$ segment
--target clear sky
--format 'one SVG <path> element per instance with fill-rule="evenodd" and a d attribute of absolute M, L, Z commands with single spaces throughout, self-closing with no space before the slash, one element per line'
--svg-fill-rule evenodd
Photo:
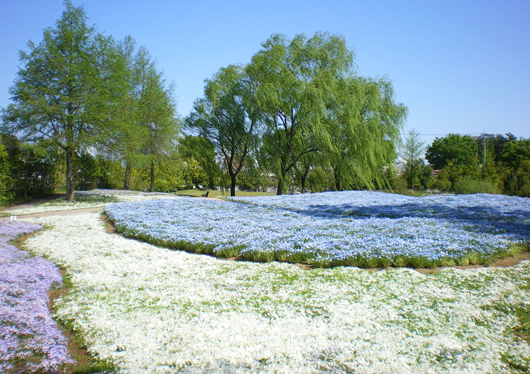
<path fill-rule="evenodd" d="M 302 33 L 311 36 L 320 31 L 343 35 L 350 49 L 354 51 L 359 75 L 373 78 L 385 76 L 393 82 L 396 100 L 410 109 L 404 131 L 414 128 L 421 132 L 427 145 L 439 134 L 456 133 L 477 135 L 483 132 L 498 134 L 512 133 L 518 137 L 530 138 L 530 0 L 455 0 L 402 1 L 364 0 L 293 1 L 289 0 L 246 1 L 228 0 L 219 1 L 135 0 L 72 0 L 74 5 L 83 5 L 90 22 L 100 31 L 117 39 L 130 35 L 141 45 L 145 45 L 169 81 L 175 83 L 179 115 L 184 117 L 189 114 L 194 100 L 203 94 L 204 80 L 229 64 L 246 64 L 272 34 L 279 33 L 290 37 Z M 43 29 L 54 26 L 64 9 L 62 0 L 0 0 L 0 107 L 6 107 L 10 102 L 8 87 L 12 85 L 19 67 L 18 50 L 26 50 L 29 38 L 36 43 L 41 42 Z"/>

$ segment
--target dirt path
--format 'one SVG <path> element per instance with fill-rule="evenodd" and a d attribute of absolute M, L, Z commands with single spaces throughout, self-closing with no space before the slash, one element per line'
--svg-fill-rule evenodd
<path fill-rule="evenodd" d="M 36 217 L 36 218 L 53 216 L 66 215 L 72 215 L 79 214 L 87 212 L 95 212 L 100 211 L 105 207 L 97 207 L 93 208 L 89 208 L 70 210 L 55 211 L 30 214 L 23 215 L 19 216 L 12 214 L 18 218 L 16 219 L 22 219 L 28 217 Z M 12 217 L 1 217 L 0 220 L 10 220 Z M 17 212 L 12 212 L 15 213 Z"/>

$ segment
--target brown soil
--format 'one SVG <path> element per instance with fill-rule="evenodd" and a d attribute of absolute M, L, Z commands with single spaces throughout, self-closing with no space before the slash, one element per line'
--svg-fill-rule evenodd
<path fill-rule="evenodd" d="M 105 230 L 108 234 L 113 234 L 122 236 L 122 234 L 118 233 L 112 221 L 111 222 L 105 214 L 102 214 L 101 216 L 101 220 L 102 220 L 104 224 Z"/>
<path fill-rule="evenodd" d="M 68 339 L 68 346 L 67 344 L 68 351 L 71 356 L 77 363 L 68 367 L 71 372 L 78 368 L 90 366 L 94 362 L 94 358 L 88 353 L 87 349 L 83 347 L 79 341 L 79 338 L 70 330 L 59 322 L 58 325 L 63 335 Z M 71 288 L 63 285 L 63 287 L 59 289 L 53 289 L 48 291 L 48 295 L 49 299 L 48 303 L 48 307 L 52 312 L 53 310 L 57 299 L 69 293 Z M 66 274 L 66 270 L 62 269 L 58 269 L 64 280 Z"/>

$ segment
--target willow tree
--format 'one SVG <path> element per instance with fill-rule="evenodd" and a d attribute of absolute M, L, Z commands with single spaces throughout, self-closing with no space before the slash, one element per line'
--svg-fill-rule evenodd
<path fill-rule="evenodd" d="M 211 80 L 206 80 L 205 91 L 205 97 L 194 102 L 194 109 L 186 121 L 189 128 L 193 131 L 197 131 L 199 135 L 209 139 L 222 157 L 231 180 L 231 196 L 235 196 L 237 177 L 247 158 L 256 139 L 258 124 L 258 118 L 250 103 L 251 90 L 244 71 L 240 66 L 231 65 L 226 68 L 220 69 Z"/>
<path fill-rule="evenodd" d="M 103 132 L 102 127 L 106 117 L 114 108 L 114 85 L 119 76 L 116 72 L 115 57 L 112 39 L 103 36 L 87 23 L 87 18 L 82 7 L 74 7 L 70 1 L 65 1 L 65 10 L 54 28 L 49 28 L 44 31 L 43 39 L 38 45 L 28 42 L 29 53 L 20 50 L 20 60 L 23 66 L 19 70 L 14 84 L 9 90 L 13 102 L 3 113 L 3 131 L 18 135 L 22 140 L 35 141 L 42 139 L 50 139 L 63 150 L 66 160 L 66 196 L 68 201 L 72 201 L 74 194 L 74 154 L 93 144 Z"/>
<path fill-rule="evenodd" d="M 380 189 L 389 187 L 387 172 L 394 162 L 398 145 L 400 141 L 400 131 L 408 109 L 402 104 L 395 102 L 391 83 L 385 79 L 374 80 L 355 76 L 350 76 L 336 80 L 331 94 L 326 99 L 326 116 L 327 127 L 321 138 L 320 148 L 329 167 L 331 179 L 336 190 L 353 189 Z"/>
<path fill-rule="evenodd" d="M 274 35 L 262 44 L 263 49 L 254 55 L 246 70 L 254 88 L 252 105 L 260 112 L 265 127 L 263 137 L 264 145 L 263 149 L 271 159 L 278 182 L 277 194 L 282 195 L 286 184 L 286 178 L 303 155 L 318 151 L 319 140 L 325 135 L 326 129 L 325 123 L 326 111 L 324 99 L 328 96 L 334 81 L 353 70 L 353 54 L 347 49 L 344 38 L 324 33 L 318 33 L 309 39 L 304 35 L 296 35 L 291 41 L 282 35 Z"/>

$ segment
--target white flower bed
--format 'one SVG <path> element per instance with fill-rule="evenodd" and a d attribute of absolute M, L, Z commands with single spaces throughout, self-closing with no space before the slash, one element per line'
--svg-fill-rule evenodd
<path fill-rule="evenodd" d="M 437 275 L 424 275 L 409 269 L 372 272 L 353 268 L 317 269 L 306 271 L 290 264 L 234 262 L 169 250 L 106 233 L 97 212 L 79 215 L 26 220 L 54 227 L 29 239 L 26 244 L 31 251 L 64 266 L 72 277 L 74 290 L 60 301 L 57 316 L 64 321 L 72 320 L 76 329 L 85 336 L 90 351 L 103 359 L 113 360 L 122 372 L 133 373 L 219 373 L 309 373 L 322 372 L 345 373 L 488 373 L 516 372 L 514 368 L 530 368 L 530 346 L 514 337 L 511 329 L 518 325 L 512 306 L 529 305 L 530 262 L 525 262 L 511 269 L 443 270 Z"/>

